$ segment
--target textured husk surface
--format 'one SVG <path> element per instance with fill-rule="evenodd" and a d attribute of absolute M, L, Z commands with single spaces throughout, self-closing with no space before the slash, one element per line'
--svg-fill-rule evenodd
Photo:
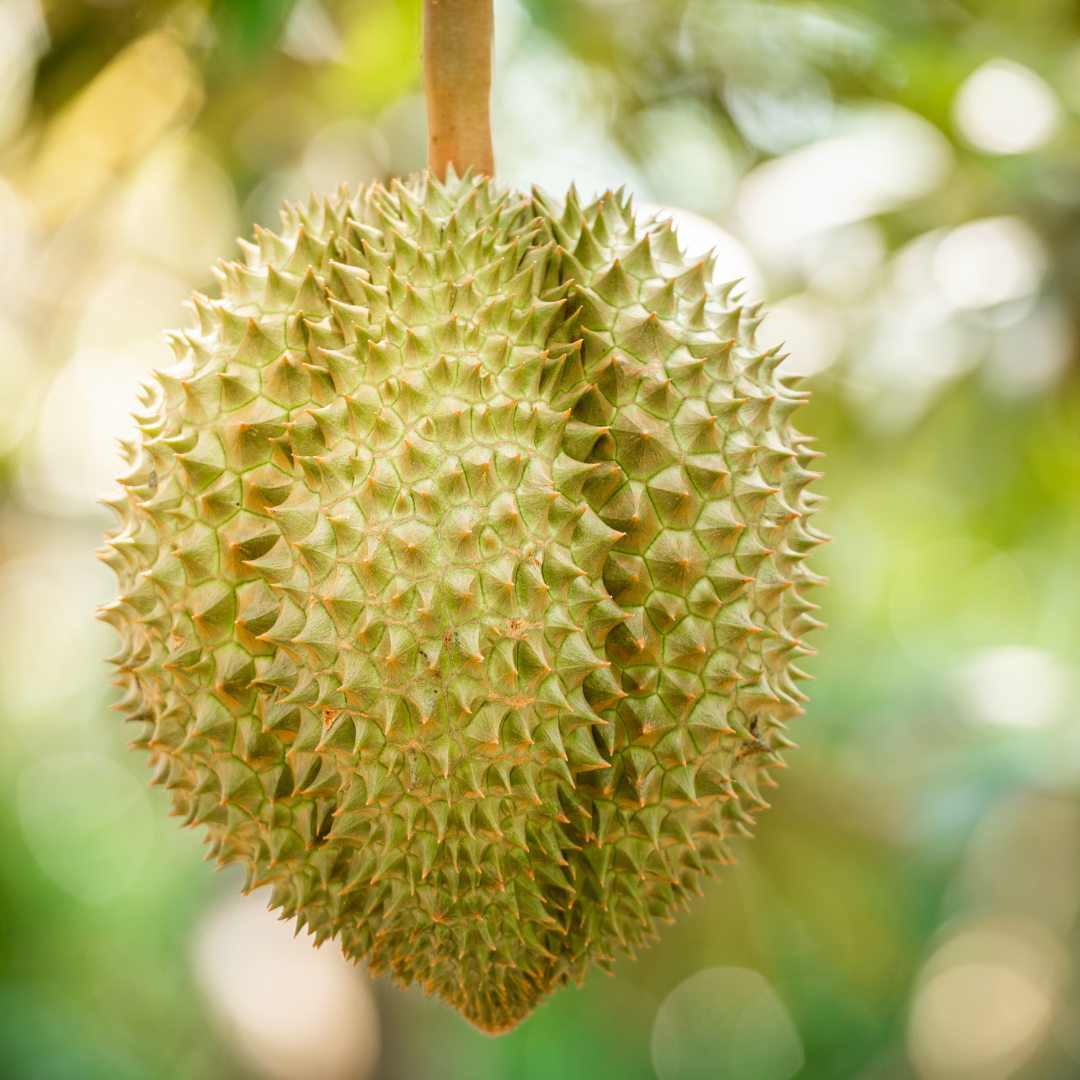
<path fill-rule="evenodd" d="M 416 981 L 490 1033 L 514 1027 L 554 988 L 643 945 L 730 855 L 728 840 L 745 834 L 804 698 L 794 683 L 814 620 L 805 556 L 823 538 L 809 526 L 813 452 L 788 421 L 805 397 L 752 340 L 759 315 L 710 282 L 710 263 L 685 261 L 669 223 L 636 218 L 627 199 L 610 193 L 588 207 L 468 178 L 443 185 L 424 175 L 285 209 L 280 235 L 258 229 L 242 263 L 221 264 L 221 299 L 194 298 L 195 327 L 169 335 L 177 363 L 151 380 L 114 507 L 121 517 L 101 554 L 120 576 L 120 596 L 101 610 L 124 641 L 114 664 L 136 738 L 185 823 L 204 826 L 218 864 L 244 863 L 250 888 L 272 885 L 272 906 L 403 985 Z"/>

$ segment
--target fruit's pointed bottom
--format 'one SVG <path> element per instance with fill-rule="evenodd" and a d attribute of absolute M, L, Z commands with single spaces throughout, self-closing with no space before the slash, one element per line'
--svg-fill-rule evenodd
<path fill-rule="evenodd" d="M 474 1028 L 482 1033 L 493 1037 L 508 1033 L 520 1025 L 535 1010 L 531 1010 L 527 1013 L 515 1018 L 502 1021 L 486 1021 L 471 1017 L 465 1013 L 460 1014 Z"/>
<path fill-rule="evenodd" d="M 425 994 L 435 998 L 459 1015 L 468 1025 L 485 1035 L 494 1037 L 508 1033 L 522 1024 L 558 989 L 560 983 L 546 979 L 534 979 L 519 983 L 514 979 L 515 971 L 499 980 L 491 979 L 490 986 L 475 988 L 472 994 L 460 986 L 424 986 Z M 406 985 L 399 980 L 398 984 L 404 992 Z"/>

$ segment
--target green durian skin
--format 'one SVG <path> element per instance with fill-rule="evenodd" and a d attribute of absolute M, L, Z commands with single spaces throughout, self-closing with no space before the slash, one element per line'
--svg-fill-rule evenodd
<path fill-rule="evenodd" d="M 242 263 L 221 263 L 222 299 L 194 298 L 195 327 L 169 335 L 177 363 L 149 383 L 120 492 L 106 500 L 122 519 L 100 554 L 120 576 L 120 595 L 100 611 L 124 641 L 114 663 L 136 739 L 185 824 L 204 825 L 217 864 L 243 863 L 249 888 L 271 884 L 273 908 L 404 986 L 416 981 L 489 1033 L 513 1028 L 554 988 L 643 945 L 730 855 L 728 840 L 747 831 L 803 697 L 794 683 L 814 620 L 805 555 L 824 538 L 809 526 L 813 453 L 788 420 L 807 395 L 776 374 L 779 355 L 753 346 L 759 316 L 710 283 L 710 263 L 685 261 L 669 223 L 636 219 L 628 199 L 610 192 L 588 207 L 467 177 L 442 184 L 427 175 L 285 208 L 281 235 L 258 229 Z"/>

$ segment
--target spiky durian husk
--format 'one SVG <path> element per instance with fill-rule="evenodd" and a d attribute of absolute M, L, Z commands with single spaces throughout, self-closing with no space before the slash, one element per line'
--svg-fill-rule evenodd
<path fill-rule="evenodd" d="M 801 589 L 816 582 L 802 562 L 821 537 L 808 527 L 812 453 L 788 419 L 805 397 L 775 375 L 778 355 L 753 348 L 756 317 L 709 283 L 709 265 L 684 261 L 670 224 L 635 220 L 629 202 L 611 193 L 586 208 L 467 179 L 442 185 L 427 176 L 285 209 L 282 235 L 258 230 L 242 264 L 221 264 L 222 300 L 195 299 L 196 327 L 170 335 L 178 363 L 155 377 L 114 505 L 122 519 L 102 554 L 120 577 L 121 595 L 101 611 L 124 638 L 116 663 L 123 701 L 178 816 L 206 827 L 218 863 L 245 863 L 250 887 L 272 884 L 272 906 L 403 984 L 418 981 L 491 1033 L 513 1027 L 553 988 L 644 943 L 717 864 L 730 861 L 727 838 L 745 834 L 802 696 L 792 682 L 813 617 Z"/>

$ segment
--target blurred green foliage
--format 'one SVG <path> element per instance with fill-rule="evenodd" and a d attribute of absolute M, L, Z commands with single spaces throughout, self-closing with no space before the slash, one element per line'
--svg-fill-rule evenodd
<path fill-rule="evenodd" d="M 506 53 L 496 86 L 496 153 L 515 182 L 581 168 L 661 204 L 685 201 L 748 242 L 771 300 L 825 311 L 844 337 L 808 382 L 815 394 L 801 421 L 827 454 L 825 527 L 837 537 L 814 567 L 829 576 L 809 710 L 792 733 L 802 745 L 740 860 L 647 953 L 554 998 L 513 1034 L 491 1041 L 418 993 L 377 986 L 383 1036 L 378 1078 L 644 1080 L 655 1075 L 649 1042 L 657 1006 L 686 976 L 711 965 L 754 968 L 776 989 L 804 1045 L 804 1080 L 1005 1080 L 1066 1080 L 1080 1069 L 1080 994 L 1065 975 L 1048 995 L 1047 1015 L 1018 1059 L 950 1073 L 921 1043 L 911 1012 L 927 957 L 974 919 L 999 918 L 1044 926 L 1068 964 L 1080 957 L 1076 918 L 1080 873 L 1065 857 L 1024 863 L 1025 847 L 1002 822 L 1055 843 L 1048 806 L 1080 814 L 1080 387 L 1074 363 L 1080 292 L 1080 8 L 1065 0 L 860 0 L 823 4 L 738 0 L 530 0 L 496 5 Z M 307 182 L 383 178 L 423 166 L 419 0 L 221 0 L 206 10 L 191 2 L 47 0 L 31 92 L 0 152 L 0 171 L 28 209 L 8 226 L 1 373 L 21 411 L 4 446 L 0 554 L 15 581 L 37 585 L 26 559 L 66 560 L 103 601 L 110 586 L 88 564 L 103 519 L 70 493 L 49 448 L 87 341 L 99 351 L 114 338 L 86 338 L 94 294 L 81 275 L 103 277 L 121 257 L 201 288 L 210 282 L 153 253 L 165 208 L 140 218 L 125 200 L 156 150 L 112 156 L 109 178 L 57 221 L 34 221 L 48 138 L 104 69 L 153 29 L 166 26 L 187 55 L 200 105 L 151 127 L 154 149 L 179 139 L 196 162 L 178 182 L 202 217 L 212 194 L 241 231 Z M 189 942 L 209 903 L 239 884 L 200 865 L 198 838 L 165 822 L 163 793 L 150 793 L 154 846 L 133 884 L 105 902 L 85 903 L 48 876 L 19 812 L 18 779 L 31 764 L 61 750 L 105 754 L 142 779 L 111 714 L 102 675 L 38 700 L 0 664 L 0 1078 L 236 1078 L 246 1067 L 196 987 Z M 763 167 L 844 136 L 867 107 L 884 103 L 933 125 L 949 167 L 940 182 L 819 231 L 862 259 L 852 271 L 816 232 L 778 252 L 755 240 L 744 197 Z M 1041 144 L 1011 153 L 986 152 L 964 134 L 956 104 L 974 71 L 1001 58 L 1038 76 L 1060 114 Z M 1038 253 L 1035 283 L 992 303 L 945 302 L 959 283 L 941 253 L 946 229 L 1000 217 L 1019 218 Z M 44 607 L 40 623 L 7 622 L 0 649 L 24 639 L 51 653 L 57 627 Z M 108 640 L 79 629 L 54 662 L 61 671 Z M 716 1080 L 789 1080 L 716 1065 Z M 995 248 L 960 268 L 969 276 L 1008 257 Z M 1063 895 L 1058 922 L 1039 916 L 1038 896 Z M 1025 877 L 1036 899 L 1009 889 Z"/>

